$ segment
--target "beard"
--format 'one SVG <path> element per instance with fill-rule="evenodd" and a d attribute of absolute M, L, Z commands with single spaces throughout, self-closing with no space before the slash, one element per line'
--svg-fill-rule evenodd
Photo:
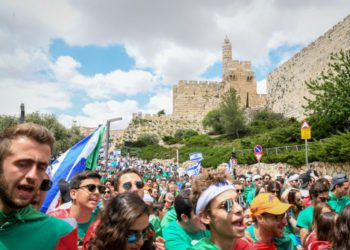
<path fill-rule="evenodd" d="M 25 207 L 29 204 L 24 205 L 20 205 L 16 203 L 15 202 L 7 192 L 6 190 L 8 190 L 8 184 L 5 179 L 3 175 L 1 169 L 0 172 L 0 198 L 4 206 L 5 206 L 11 209 L 20 209 Z"/>

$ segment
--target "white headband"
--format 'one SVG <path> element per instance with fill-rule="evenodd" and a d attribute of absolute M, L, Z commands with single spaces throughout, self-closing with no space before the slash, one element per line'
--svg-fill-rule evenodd
<path fill-rule="evenodd" d="M 235 190 L 235 189 L 234 185 L 230 184 L 230 183 L 226 181 L 224 182 L 220 182 L 210 186 L 201 194 L 197 202 L 196 209 L 196 214 L 199 214 L 199 212 L 203 211 L 206 207 L 211 201 L 213 199 L 218 195 L 223 192 L 229 190 Z"/>
<path fill-rule="evenodd" d="M 289 177 L 288 178 L 288 182 L 295 181 L 299 179 L 299 175 L 298 174 L 294 174 Z"/>

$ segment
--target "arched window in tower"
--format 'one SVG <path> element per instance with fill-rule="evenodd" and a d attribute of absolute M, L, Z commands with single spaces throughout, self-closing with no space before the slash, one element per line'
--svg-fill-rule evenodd
<path fill-rule="evenodd" d="M 247 77 L 247 81 L 252 81 L 253 77 L 254 76 L 248 75 Z"/>

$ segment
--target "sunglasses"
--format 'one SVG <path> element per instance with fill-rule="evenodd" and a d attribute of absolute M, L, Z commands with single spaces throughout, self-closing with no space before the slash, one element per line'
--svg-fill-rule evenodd
<path fill-rule="evenodd" d="M 255 181 L 261 181 L 263 179 L 259 178 L 257 179 L 253 180 Z"/>
<path fill-rule="evenodd" d="M 126 182 L 122 185 L 125 190 L 130 190 L 132 187 L 132 182 Z M 134 184 L 136 185 L 137 189 L 142 189 L 144 187 L 144 183 L 141 181 L 136 181 Z"/>
<path fill-rule="evenodd" d="M 104 194 L 111 194 L 111 191 L 105 191 Z"/>
<path fill-rule="evenodd" d="M 96 188 L 97 188 L 99 193 L 102 194 L 104 194 L 106 189 L 106 187 L 101 185 L 89 184 L 82 186 L 77 189 L 84 188 L 86 188 L 90 193 L 95 192 Z"/>
<path fill-rule="evenodd" d="M 43 180 L 40 186 L 40 190 L 44 191 L 48 191 L 52 186 L 52 184 L 53 184 L 51 180 L 47 179 L 46 179 L 44 180 Z"/>
<path fill-rule="evenodd" d="M 280 193 L 280 190 L 273 190 L 270 192 L 276 194 Z"/>
<path fill-rule="evenodd" d="M 127 242 L 130 243 L 134 243 L 136 242 L 142 237 L 145 241 L 150 239 L 155 235 L 155 231 L 151 224 L 147 227 L 147 228 L 142 231 L 130 230 L 128 231 L 127 236 Z"/>
<path fill-rule="evenodd" d="M 286 213 L 279 215 L 275 215 L 264 213 L 266 214 L 262 214 L 266 217 L 269 217 L 274 219 L 275 220 L 280 222 L 281 221 L 285 218 L 287 218 L 287 214 Z"/>
<path fill-rule="evenodd" d="M 238 193 L 242 193 L 243 191 L 243 189 L 236 189 L 237 194 Z"/>
<path fill-rule="evenodd" d="M 225 210 L 227 213 L 231 213 L 233 209 L 234 201 L 231 199 L 229 199 L 225 201 L 222 204 L 222 205 L 221 209 Z"/>
<path fill-rule="evenodd" d="M 326 202 L 330 200 L 330 198 L 328 197 L 317 197 L 319 198 L 321 202 Z"/>

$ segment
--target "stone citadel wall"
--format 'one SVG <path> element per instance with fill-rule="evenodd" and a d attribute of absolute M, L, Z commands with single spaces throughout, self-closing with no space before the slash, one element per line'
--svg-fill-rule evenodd
<path fill-rule="evenodd" d="M 282 113 L 288 117 L 295 117 L 299 119 L 304 118 L 304 109 L 301 107 L 307 103 L 306 102 L 303 97 L 305 96 L 309 98 L 311 97 L 306 88 L 305 81 L 316 78 L 321 72 L 327 68 L 330 61 L 330 57 L 331 53 L 336 53 L 342 50 L 350 49 L 350 15 L 337 24 L 323 35 L 313 42 L 308 46 L 295 55 L 289 60 L 281 65 L 269 74 L 267 79 L 268 105 L 274 112 Z"/>

